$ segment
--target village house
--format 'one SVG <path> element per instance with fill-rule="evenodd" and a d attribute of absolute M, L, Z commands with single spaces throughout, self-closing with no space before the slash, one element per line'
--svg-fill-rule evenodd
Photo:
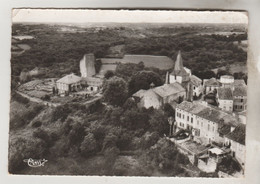
<path fill-rule="evenodd" d="M 191 82 L 193 86 L 193 97 L 199 97 L 203 92 L 202 80 L 194 75 L 191 75 L 190 78 Z"/>
<path fill-rule="evenodd" d="M 233 111 L 233 96 L 232 91 L 230 87 L 222 87 L 217 89 L 216 99 L 218 104 L 218 107 L 224 111 L 228 111 L 231 112 Z"/>
<path fill-rule="evenodd" d="M 79 91 L 77 90 L 81 89 L 81 77 L 79 77 L 74 74 L 71 74 L 67 75 L 56 81 L 56 86 L 59 94 L 64 95 L 71 93 L 69 92 Z"/>
<path fill-rule="evenodd" d="M 220 78 L 220 82 L 222 87 L 231 87 L 234 82 L 234 77 L 229 75 L 222 75 Z"/>
<path fill-rule="evenodd" d="M 221 84 L 216 78 L 213 78 L 209 79 L 204 79 L 203 82 L 203 87 L 205 91 L 205 94 L 208 94 L 213 92 L 217 90 L 221 85 Z"/>
<path fill-rule="evenodd" d="M 197 141 L 203 144 L 209 144 L 213 142 L 220 144 L 224 144 L 224 135 L 227 134 L 238 125 L 238 119 L 232 115 L 210 105 L 205 102 L 193 102 L 183 101 L 182 103 L 177 105 L 176 109 L 175 118 L 175 124 L 177 127 L 176 131 L 183 129 L 191 131 L 193 138 Z"/>
<path fill-rule="evenodd" d="M 225 136 L 225 142 L 226 146 L 230 146 L 232 156 L 244 167 L 245 161 L 245 153 L 246 149 L 245 144 L 245 133 L 246 129 L 245 124 L 239 124 L 233 131 L 226 135 Z"/>
<path fill-rule="evenodd" d="M 233 93 L 233 97 L 234 103 L 233 101 L 234 107 L 234 111 L 237 112 L 241 112 L 247 110 L 247 87 L 245 86 L 235 86 L 234 89 Z"/>
<path fill-rule="evenodd" d="M 185 89 L 178 83 L 177 82 L 170 84 L 165 84 L 162 86 L 157 87 L 146 90 L 141 89 L 139 91 L 132 95 L 138 102 L 138 106 L 147 108 L 152 107 L 158 109 L 164 105 L 164 104 L 168 103 L 170 104 L 176 102 L 180 102 L 186 98 L 186 93 Z"/>

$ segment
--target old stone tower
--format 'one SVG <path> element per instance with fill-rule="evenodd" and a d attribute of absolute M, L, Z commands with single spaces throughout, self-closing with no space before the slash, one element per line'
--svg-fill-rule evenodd
<path fill-rule="evenodd" d="M 81 77 L 91 77 L 95 75 L 96 74 L 95 69 L 95 58 L 94 54 L 85 54 L 81 60 L 80 61 L 80 67 Z"/>

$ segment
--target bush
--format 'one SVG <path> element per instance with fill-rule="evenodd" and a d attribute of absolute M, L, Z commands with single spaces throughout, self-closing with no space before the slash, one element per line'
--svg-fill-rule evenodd
<path fill-rule="evenodd" d="M 82 141 L 80 148 L 82 157 L 83 156 L 86 157 L 88 157 L 96 153 L 97 149 L 97 143 L 95 139 L 93 134 L 92 133 L 90 133 L 88 134 L 84 137 L 83 143 Z"/>
<path fill-rule="evenodd" d="M 61 119 L 61 121 L 63 121 L 67 118 L 68 114 L 72 112 L 72 111 L 69 106 L 68 104 L 64 104 L 66 105 L 61 105 L 57 107 L 53 110 L 51 120 L 54 121 L 58 121 L 56 120 Z"/>
<path fill-rule="evenodd" d="M 45 130 L 41 128 L 39 128 L 33 132 L 33 137 L 38 138 L 44 141 L 48 147 L 50 147 L 54 144 L 54 140 L 52 140 L 52 138 L 49 133 Z"/>
<path fill-rule="evenodd" d="M 108 79 L 114 76 L 115 75 L 113 71 L 109 70 L 104 74 L 105 79 Z"/>
<path fill-rule="evenodd" d="M 30 101 L 26 98 L 17 93 L 14 93 L 12 96 L 12 98 L 16 101 L 24 104 L 28 104 Z"/>
<path fill-rule="evenodd" d="M 37 128 L 41 126 L 42 124 L 42 122 L 40 121 L 34 121 L 31 126 L 34 128 Z"/>
<path fill-rule="evenodd" d="M 27 166 L 25 162 L 23 162 L 24 159 L 35 158 L 44 158 L 47 148 L 45 142 L 37 138 L 18 138 L 16 139 L 10 139 L 11 141 L 9 144 L 9 166 L 8 164 L 9 171 L 10 173 L 15 174 L 26 166 Z"/>
<path fill-rule="evenodd" d="M 152 146 L 157 142 L 159 138 L 159 134 L 156 132 L 151 132 L 153 133 L 147 132 L 142 136 L 141 141 L 141 148 L 144 149 L 150 148 Z"/>

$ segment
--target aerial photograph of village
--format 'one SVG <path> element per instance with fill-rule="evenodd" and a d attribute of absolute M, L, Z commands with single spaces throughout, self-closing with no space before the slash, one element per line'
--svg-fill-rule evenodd
<path fill-rule="evenodd" d="M 12 25 L 11 54 L 11 84 L 9 142 L 9 165 L 9 174 L 43 175 L 132 176 L 195 177 L 236 178 L 244 177 L 245 169 L 245 139 L 247 103 L 247 52 L 248 48 L 247 23 L 213 22 L 133 22 L 94 21 L 90 22 L 50 22 L 46 18 L 46 22 L 15 21 Z"/>

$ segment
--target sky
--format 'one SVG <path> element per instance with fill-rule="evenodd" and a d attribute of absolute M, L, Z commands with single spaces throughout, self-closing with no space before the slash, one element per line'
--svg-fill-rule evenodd
<path fill-rule="evenodd" d="M 52 23 L 86 23 L 97 22 L 134 23 L 140 23 L 144 22 L 151 23 L 237 23 L 248 24 L 248 19 L 247 14 L 243 12 L 234 12 L 212 11 L 166 11 L 168 10 L 161 11 L 151 10 L 147 11 L 145 10 L 104 10 L 70 9 L 14 9 L 12 13 L 12 20 L 14 23 L 21 22 L 29 22 L 42 23 L 47 22 Z"/>

